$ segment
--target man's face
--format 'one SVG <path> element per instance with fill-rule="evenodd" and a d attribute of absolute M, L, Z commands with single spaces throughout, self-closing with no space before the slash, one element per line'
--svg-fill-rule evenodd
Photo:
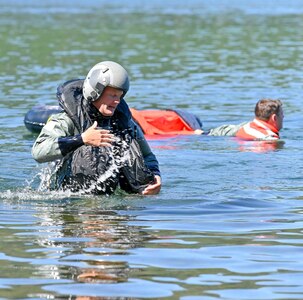
<path fill-rule="evenodd" d="M 99 99 L 93 102 L 93 104 L 99 111 L 103 116 L 105 116 L 109 117 L 113 115 L 118 105 L 123 94 L 123 91 L 120 90 L 112 87 L 106 87 L 103 92 Z"/>
<path fill-rule="evenodd" d="M 280 130 L 283 128 L 283 124 L 284 114 L 283 109 L 281 106 L 279 112 L 277 115 L 276 123 L 276 127 L 279 131 Z"/>

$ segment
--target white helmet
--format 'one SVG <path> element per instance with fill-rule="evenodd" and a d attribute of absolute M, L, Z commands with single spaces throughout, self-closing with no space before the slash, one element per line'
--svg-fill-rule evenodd
<path fill-rule="evenodd" d="M 126 94 L 129 88 L 129 80 L 127 72 L 121 65 L 112 61 L 104 61 L 95 65 L 89 72 L 84 82 L 83 87 L 83 95 L 86 100 L 91 101 L 96 101 L 101 95 L 105 87 L 109 86 L 124 91 L 123 97 Z"/>

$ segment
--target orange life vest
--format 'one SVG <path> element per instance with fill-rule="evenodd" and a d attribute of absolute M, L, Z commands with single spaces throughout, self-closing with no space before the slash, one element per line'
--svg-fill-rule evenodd
<path fill-rule="evenodd" d="M 185 122 L 179 114 L 172 110 L 138 110 L 130 108 L 132 115 L 133 119 L 137 122 L 142 129 L 145 135 L 184 135 L 193 134 L 196 128 L 192 128 L 187 122 Z"/>
<path fill-rule="evenodd" d="M 242 127 L 240 128 L 236 134 L 236 138 L 237 137 L 244 140 L 262 140 L 269 139 L 274 140 L 279 139 L 279 133 L 277 129 L 273 126 L 262 120 L 255 118 L 253 121 L 246 124 Z"/>

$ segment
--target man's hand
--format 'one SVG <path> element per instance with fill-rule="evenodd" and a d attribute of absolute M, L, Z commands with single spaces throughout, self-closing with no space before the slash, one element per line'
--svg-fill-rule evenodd
<path fill-rule="evenodd" d="M 159 175 L 155 175 L 155 181 L 154 183 L 147 186 L 142 193 L 144 195 L 154 195 L 159 193 L 161 189 L 161 177 Z"/>
<path fill-rule="evenodd" d="M 101 129 L 97 128 L 97 123 L 95 120 L 94 124 L 81 134 L 82 139 L 85 145 L 88 145 L 98 147 L 106 147 L 107 145 L 109 148 L 115 139 L 114 135 L 110 133 L 110 131 L 105 129 Z"/>

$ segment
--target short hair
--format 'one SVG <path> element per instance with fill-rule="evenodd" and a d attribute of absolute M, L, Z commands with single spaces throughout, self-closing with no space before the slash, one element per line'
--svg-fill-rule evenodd
<path fill-rule="evenodd" d="M 282 101 L 280 100 L 266 99 L 262 99 L 258 101 L 255 107 L 255 116 L 259 119 L 266 121 L 268 121 L 273 114 L 279 114 L 280 111 L 282 106 Z"/>

